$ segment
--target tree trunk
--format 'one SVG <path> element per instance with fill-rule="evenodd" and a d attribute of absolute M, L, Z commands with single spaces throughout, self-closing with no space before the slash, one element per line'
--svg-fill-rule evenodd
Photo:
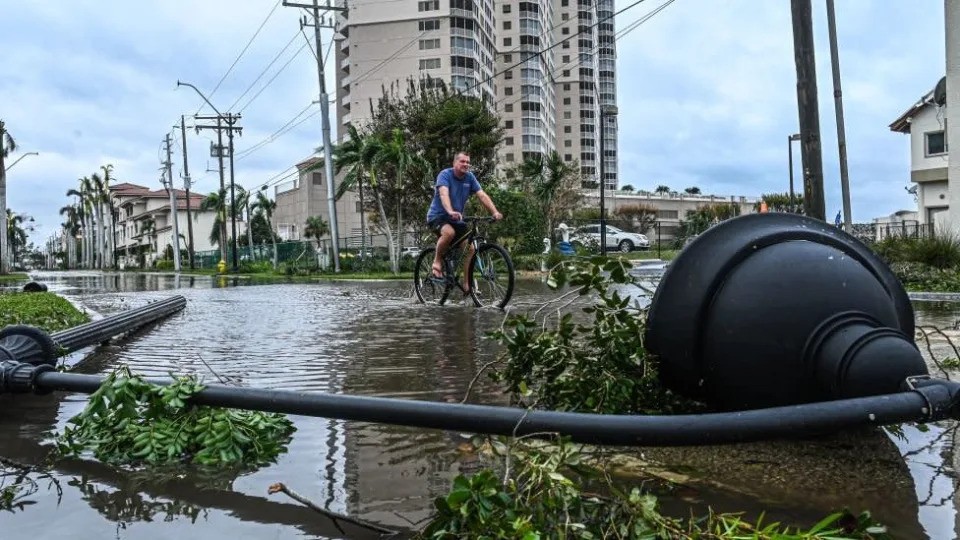
<path fill-rule="evenodd" d="M 0 274 L 4 274 L 9 273 L 10 269 L 9 261 L 7 255 L 8 234 L 7 230 L 6 207 L 6 178 L 4 158 L 2 148 L 0 148 Z M 0 131 L 0 146 L 2 146 L 2 137 L 3 133 Z"/>
<path fill-rule="evenodd" d="M 361 258 L 364 258 L 366 253 L 366 236 L 365 209 L 363 191 L 363 180 L 362 175 L 358 174 L 358 183 L 359 199 L 361 210 L 361 214 L 360 218 L 361 224 Z"/>
<path fill-rule="evenodd" d="M 254 255 L 254 248 L 252 230 L 253 219 L 250 210 L 249 199 L 246 203 L 247 221 L 247 230 L 249 251 L 251 262 L 255 262 L 256 259 Z"/>
<path fill-rule="evenodd" d="M 271 217 L 266 217 L 271 233 L 271 238 L 273 249 L 273 258 L 272 256 L 274 270 L 278 267 L 278 255 L 276 238 L 276 234 L 273 229 Z"/>
<path fill-rule="evenodd" d="M 221 260 L 225 262 L 228 260 L 227 247 L 226 217 L 226 212 L 225 201 L 223 202 L 224 206 L 221 212 L 220 235 L 220 242 Z"/>
<path fill-rule="evenodd" d="M 381 216 L 386 233 L 392 272 L 396 274 L 399 272 L 396 255 L 396 248 L 385 210 L 378 190 L 374 188 L 375 199 L 378 205 Z"/>

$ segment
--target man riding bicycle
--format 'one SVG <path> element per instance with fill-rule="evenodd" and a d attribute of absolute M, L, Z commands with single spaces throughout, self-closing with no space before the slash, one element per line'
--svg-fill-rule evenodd
<path fill-rule="evenodd" d="M 443 278 L 442 260 L 448 248 L 467 232 L 467 225 L 462 221 L 465 205 L 470 196 L 475 194 L 480 201 L 490 212 L 496 221 L 503 218 L 488 195 L 484 192 L 476 178 L 470 171 L 470 157 L 467 152 L 461 151 L 456 154 L 452 167 L 445 169 L 438 174 L 435 184 L 434 196 L 427 215 L 428 226 L 438 235 L 435 256 L 432 266 L 432 273 L 434 278 Z M 473 246 L 471 245 L 464 263 L 464 291 L 469 293 L 470 285 L 467 281 L 467 266 L 473 255 Z"/>

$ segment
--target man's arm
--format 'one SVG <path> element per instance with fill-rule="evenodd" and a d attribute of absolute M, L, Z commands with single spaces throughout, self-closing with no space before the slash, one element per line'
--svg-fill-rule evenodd
<path fill-rule="evenodd" d="M 502 214 L 498 211 L 491 198 L 482 190 L 481 190 L 476 193 L 476 195 L 481 202 L 488 210 L 492 214 L 494 218 L 498 220 L 502 219 Z"/>
<path fill-rule="evenodd" d="M 453 219 L 458 221 L 462 219 L 462 215 L 458 212 L 454 211 L 450 200 L 449 189 L 447 186 L 442 185 L 438 187 L 438 191 L 441 203 L 444 209 Z"/>

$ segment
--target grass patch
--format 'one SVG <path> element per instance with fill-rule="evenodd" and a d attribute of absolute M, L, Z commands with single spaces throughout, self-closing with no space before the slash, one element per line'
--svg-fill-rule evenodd
<path fill-rule="evenodd" d="M 56 332 L 88 322 L 90 317 L 75 308 L 71 303 L 55 294 L 47 292 L 37 293 L 25 293 L 18 292 L 12 293 L 0 294 L 0 328 L 11 325 L 24 324 L 38 327 L 48 332 Z"/>
<path fill-rule="evenodd" d="M 25 273 L 10 273 L 8 274 L 0 274 L 0 283 L 8 282 L 13 281 L 24 281 L 29 280 L 29 275 Z"/>
<path fill-rule="evenodd" d="M 615 258 L 619 256 L 631 260 L 642 260 L 659 259 L 667 261 L 672 260 L 678 255 L 679 251 L 672 249 L 663 249 L 658 253 L 655 247 L 644 251 L 637 251 L 624 254 L 611 254 L 610 257 Z"/>

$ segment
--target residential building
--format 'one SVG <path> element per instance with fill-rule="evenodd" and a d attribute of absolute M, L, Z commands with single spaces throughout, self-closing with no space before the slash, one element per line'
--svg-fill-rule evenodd
<path fill-rule="evenodd" d="M 146 264 L 162 258 L 167 246 L 173 246 L 173 223 L 169 193 L 165 190 L 151 190 L 147 187 L 128 183 L 123 183 L 110 187 L 111 199 L 116 211 L 115 241 L 117 261 L 121 268 L 128 266 L 139 266 L 141 253 Z M 214 226 L 216 211 L 201 211 L 199 207 L 205 196 L 191 193 L 190 204 L 194 235 L 194 252 L 215 250 L 219 247 L 210 241 L 210 234 Z M 181 240 L 181 250 L 187 249 L 186 239 L 188 234 L 187 202 L 186 191 L 174 190 L 177 209 L 177 222 Z M 237 220 L 238 235 L 246 233 L 246 222 Z M 152 227 L 145 224 L 152 222 Z"/>
<path fill-rule="evenodd" d="M 494 2 L 490 0 L 393 0 L 385 10 L 380 0 L 351 0 L 349 11 L 340 16 L 338 44 L 336 48 L 338 134 L 345 133 L 343 127 L 352 124 L 360 128 L 370 117 L 370 108 L 387 88 L 401 92 L 411 77 L 431 86 L 440 83 L 476 96 L 485 96 L 501 116 L 505 133 L 499 154 L 501 170 L 534 155 L 557 151 L 567 162 L 579 162 L 582 172 L 599 182 L 600 144 L 599 105 L 617 105 L 613 0 L 535 0 Z M 618 187 L 616 119 L 610 119 L 603 133 L 606 185 L 610 190 Z"/>
<path fill-rule="evenodd" d="M 339 19 L 339 39 L 336 47 L 337 81 L 337 109 L 338 127 L 350 124 L 361 126 L 370 116 L 370 103 L 378 100 L 385 89 L 395 88 L 402 93 L 410 78 L 432 84 L 441 81 L 449 87 L 478 97 L 485 96 L 491 104 L 497 95 L 493 76 L 496 51 L 494 43 L 494 0 L 393 0 L 387 9 L 381 0 L 350 0 L 349 11 L 342 12 Z M 338 129 L 338 135 L 346 130 Z"/>
<path fill-rule="evenodd" d="M 314 157 L 296 164 L 299 173 L 294 180 L 275 187 L 276 208 L 272 219 L 279 237 L 284 241 L 305 239 L 304 234 L 307 218 L 319 215 L 325 222 L 330 223 L 327 186 L 322 159 Z M 347 191 L 336 204 L 339 235 L 347 238 L 348 245 L 359 244 L 362 235 L 360 215 L 362 211 L 357 193 Z"/>
<path fill-rule="evenodd" d="M 946 116 L 946 78 L 942 78 L 934 88 L 923 96 L 889 126 L 892 131 L 910 135 L 910 155 L 911 181 L 916 184 L 914 192 L 916 197 L 918 219 L 921 224 L 932 224 L 937 229 L 945 228 L 950 220 L 949 214 L 950 198 L 948 183 L 949 153 Z"/>
<path fill-rule="evenodd" d="M 605 195 L 604 205 L 608 216 L 616 216 L 618 208 L 634 205 L 642 205 L 656 209 L 659 230 L 639 231 L 648 235 L 651 242 L 672 242 L 679 232 L 681 222 L 703 206 L 713 204 L 732 204 L 738 206 L 740 215 L 755 213 L 760 202 L 760 197 L 707 195 L 680 193 L 668 193 L 664 194 L 641 192 L 607 191 Z M 582 194 L 581 207 L 599 208 L 600 190 L 584 190 Z"/>
<path fill-rule="evenodd" d="M 556 33 L 552 31 L 554 20 L 554 0 L 501 2 L 497 16 L 497 91 L 497 111 L 503 120 L 504 138 L 498 154 L 501 169 L 510 167 L 529 157 L 548 154 L 556 150 L 556 109 L 555 86 L 549 82 L 555 71 L 555 55 L 552 50 L 543 55 L 538 53 L 554 46 Z"/>

